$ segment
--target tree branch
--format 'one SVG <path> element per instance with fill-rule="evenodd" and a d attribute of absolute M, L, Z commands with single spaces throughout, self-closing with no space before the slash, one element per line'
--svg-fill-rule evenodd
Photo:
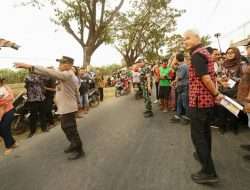
<path fill-rule="evenodd" d="M 102 5 L 101 12 L 100 21 L 100 25 L 104 24 L 103 23 L 104 18 L 105 8 L 106 0 L 102 0 Z"/>
<path fill-rule="evenodd" d="M 84 49 L 85 45 L 84 41 L 81 41 L 81 40 L 76 34 L 71 27 L 68 21 L 65 21 L 64 24 L 66 31 L 73 36 L 78 43 L 79 43 Z"/>
<path fill-rule="evenodd" d="M 109 18 L 107 18 L 107 19 L 104 23 L 103 21 L 103 25 L 107 25 L 113 20 L 115 16 L 122 6 L 124 2 L 124 0 L 121 0 L 119 4 L 111 14 Z"/>
<path fill-rule="evenodd" d="M 81 38 L 80 36 L 82 43 L 84 40 L 84 27 L 83 14 L 81 6 L 80 1 L 78 1 L 79 16 L 80 23 L 79 21 L 80 27 L 79 25 L 80 29 L 80 34 Z"/>

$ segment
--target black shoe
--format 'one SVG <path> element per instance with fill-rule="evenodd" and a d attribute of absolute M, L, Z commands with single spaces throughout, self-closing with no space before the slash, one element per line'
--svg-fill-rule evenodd
<path fill-rule="evenodd" d="M 143 114 L 153 113 L 151 112 L 153 111 L 146 110 L 148 111 L 144 111 Z"/>
<path fill-rule="evenodd" d="M 196 161 L 200 162 L 199 156 L 198 156 L 197 152 L 193 152 L 193 156 Z"/>
<path fill-rule="evenodd" d="M 189 125 L 190 123 L 191 122 L 187 120 L 183 120 L 182 123 L 184 125 Z"/>
<path fill-rule="evenodd" d="M 191 179 L 196 183 L 201 184 L 209 184 L 218 183 L 219 181 L 219 180 L 216 174 L 208 174 L 201 172 L 196 173 L 191 175 Z"/>
<path fill-rule="evenodd" d="M 178 123 L 182 120 L 181 119 L 179 116 L 175 115 L 172 119 L 171 117 L 171 122 L 174 123 Z"/>
<path fill-rule="evenodd" d="M 153 112 L 148 112 L 144 113 L 144 118 L 148 118 L 153 116 Z"/>
<path fill-rule="evenodd" d="M 226 132 L 227 131 L 223 128 L 219 128 L 219 131 L 221 135 L 224 135 Z"/>
<path fill-rule="evenodd" d="M 27 138 L 31 138 L 35 133 L 30 133 Z"/>
<path fill-rule="evenodd" d="M 68 160 L 76 160 L 82 157 L 85 157 L 85 153 L 82 149 L 81 151 L 76 151 L 72 152 L 72 153 L 68 158 Z"/>
<path fill-rule="evenodd" d="M 250 145 L 240 145 L 241 148 L 245 150 L 250 151 Z"/>
<path fill-rule="evenodd" d="M 238 133 L 238 129 L 234 129 L 233 131 L 234 135 L 238 135 L 239 131 Z"/>
<path fill-rule="evenodd" d="M 250 162 L 250 155 L 247 155 L 243 156 L 243 159 L 248 162 Z"/>
<path fill-rule="evenodd" d="M 42 132 L 49 132 L 49 129 L 47 128 L 43 129 L 42 128 Z"/>
<path fill-rule="evenodd" d="M 67 153 L 65 154 L 70 153 L 75 151 L 75 150 L 71 145 L 63 151 L 65 152 L 63 153 Z"/>

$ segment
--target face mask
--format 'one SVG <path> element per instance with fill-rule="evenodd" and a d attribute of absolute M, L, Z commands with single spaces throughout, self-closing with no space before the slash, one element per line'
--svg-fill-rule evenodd
<path fill-rule="evenodd" d="M 167 67 L 167 64 L 162 64 L 162 67 L 165 68 Z"/>

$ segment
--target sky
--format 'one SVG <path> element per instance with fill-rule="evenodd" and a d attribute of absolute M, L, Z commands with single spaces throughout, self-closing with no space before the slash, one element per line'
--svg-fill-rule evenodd
<path fill-rule="evenodd" d="M 0 21 L 1 25 L 0 34 L 0 38 L 5 38 L 16 42 L 22 46 L 18 51 L 7 48 L 3 48 L 0 52 L 0 68 L 11 68 L 13 62 L 18 61 L 47 66 L 57 66 L 55 59 L 64 55 L 74 57 L 76 65 L 80 66 L 82 63 L 82 50 L 79 44 L 67 33 L 61 28 L 50 21 L 50 12 L 47 10 L 39 11 L 31 7 L 15 7 L 16 4 L 21 2 L 21 0 L 0 0 Z M 243 24 L 250 21 L 250 15 L 249 13 L 250 1 L 248 0 L 172 0 L 171 5 L 177 8 L 186 10 L 186 13 L 182 17 L 178 19 L 177 33 L 182 33 L 186 30 L 191 28 L 200 31 L 201 35 L 209 34 L 212 38 L 214 48 L 219 46 L 216 40 L 213 36 L 217 32 L 221 33 L 220 39 L 223 51 L 227 48 L 231 40 L 239 40 L 250 34 L 250 23 L 247 28 L 237 29 Z M 91 63 L 94 66 L 101 66 L 116 63 L 120 63 L 122 58 L 120 54 L 110 45 L 102 45 L 93 55 Z"/>

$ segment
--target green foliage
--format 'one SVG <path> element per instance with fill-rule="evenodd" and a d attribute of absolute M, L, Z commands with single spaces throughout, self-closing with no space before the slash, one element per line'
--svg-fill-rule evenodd
<path fill-rule="evenodd" d="M 112 73 L 117 71 L 118 70 L 122 68 L 122 65 L 117 64 L 113 64 L 111 65 L 99 67 L 95 67 L 94 70 L 96 70 L 100 71 L 101 74 L 105 76 L 110 75 L 112 75 Z"/>
<path fill-rule="evenodd" d="M 3 78 L 5 78 L 6 83 L 11 84 L 17 83 L 21 83 L 25 81 L 24 80 L 28 73 L 26 70 L 17 70 L 17 71 L 9 69 L 1 69 L 0 72 L 0 76 Z"/>
<path fill-rule="evenodd" d="M 183 38 L 180 34 L 177 34 L 173 35 L 169 37 L 167 37 L 166 43 L 163 45 L 167 47 L 168 51 L 166 54 L 166 55 L 170 55 L 175 52 L 184 51 L 185 49 L 183 42 Z M 205 45 L 205 47 L 210 45 L 211 43 L 211 37 L 208 35 L 206 35 L 201 37 L 201 42 L 204 47 Z"/>
<path fill-rule="evenodd" d="M 168 37 L 167 35 L 166 40 L 164 46 L 167 47 L 168 50 L 164 56 L 171 55 L 172 53 L 184 50 L 183 37 L 179 34 L 175 34 Z"/>
<path fill-rule="evenodd" d="M 202 35 L 201 41 L 203 46 L 208 46 L 212 43 L 211 40 L 211 36 L 207 35 L 203 36 Z"/>
<path fill-rule="evenodd" d="M 117 49 L 122 55 L 128 66 L 134 63 L 134 62 L 138 57 L 142 57 L 146 58 L 148 62 L 153 62 L 159 58 L 158 51 L 162 44 L 162 43 L 169 39 L 165 35 L 172 32 L 176 30 L 176 19 L 181 16 L 184 11 L 173 8 L 169 6 L 170 0 L 135 0 L 131 1 L 131 5 L 132 9 L 126 13 L 121 14 L 116 21 L 116 23 L 113 35 L 117 36 L 116 37 L 115 45 Z"/>
<path fill-rule="evenodd" d="M 113 40 L 112 35 L 110 35 L 111 26 L 113 25 L 113 20 L 117 15 L 125 0 L 116 1 L 116 7 L 112 8 L 111 4 L 111 0 L 47 0 L 26 0 L 22 5 L 29 5 L 36 6 L 39 8 L 48 5 L 53 8 L 54 12 L 54 16 L 51 20 L 58 25 L 63 27 L 81 46 L 83 50 L 84 54 L 84 66 L 89 65 L 91 60 L 91 57 L 97 48 L 104 43 L 111 43 Z"/>

